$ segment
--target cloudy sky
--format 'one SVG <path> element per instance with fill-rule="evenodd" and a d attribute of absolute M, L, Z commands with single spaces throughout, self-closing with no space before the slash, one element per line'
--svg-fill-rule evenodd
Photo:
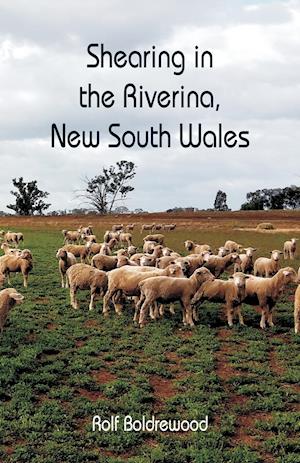
<path fill-rule="evenodd" d="M 300 110 L 300 1 L 252 0 L 204 1 L 142 0 L 13 0 L 0 0 L 0 211 L 10 202 L 11 178 L 22 176 L 27 180 L 37 179 L 40 187 L 50 192 L 51 209 L 73 208 L 81 205 L 73 192 L 83 187 L 83 177 L 96 175 L 102 167 L 122 159 L 133 160 L 138 166 L 134 190 L 126 204 L 131 210 L 140 207 L 148 211 L 163 210 L 176 206 L 212 207 L 217 189 L 226 191 L 230 208 L 238 209 L 248 191 L 266 187 L 276 187 L 299 184 Z M 70 130 L 96 129 L 105 131 L 111 122 L 119 122 L 124 129 L 143 130 L 161 121 L 172 133 L 180 122 L 201 123 L 209 128 L 222 122 L 226 129 L 250 130 L 250 147 L 246 149 L 180 149 L 177 145 L 170 149 L 108 149 L 104 145 L 97 149 L 51 148 L 50 135 L 53 121 L 59 126 L 64 122 Z M 218 113 L 211 110 L 158 110 L 122 110 L 118 104 L 112 110 L 79 108 L 78 88 L 89 81 L 99 90 L 111 89 L 118 93 L 127 82 L 133 82 L 150 90 L 177 89 L 182 85 L 189 89 L 213 91 L 221 107 Z M 88 57 L 86 49 L 90 42 L 103 43 L 110 50 L 149 50 L 154 44 L 158 49 L 183 51 L 189 60 L 193 46 L 213 51 L 214 70 L 194 70 L 188 61 L 184 75 L 174 76 L 171 69 L 127 70 L 87 69 Z"/>

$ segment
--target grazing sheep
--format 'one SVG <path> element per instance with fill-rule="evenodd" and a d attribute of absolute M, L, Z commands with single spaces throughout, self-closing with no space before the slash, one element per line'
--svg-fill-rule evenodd
<path fill-rule="evenodd" d="M 86 242 L 87 243 L 97 243 L 97 239 L 96 236 L 91 234 L 89 235 L 82 234 L 82 240 Z"/>
<path fill-rule="evenodd" d="M 152 230 L 155 225 L 155 223 L 151 223 L 153 224 L 142 224 L 140 232 L 141 233 L 145 230 L 149 230 L 153 231 Z"/>
<path fill-rule="evenodd" d="M 77 263 L 76 258 L 73 254 L 61 248 L 57 251 L 56 258 L 60 260 L 59 261 L 58 263 L 60 275 L 61 275 L 61 287 L 64 288 L 68 288 L 68 281 L 66 277 L 66 273 L 68 268 Z"/>
<path fill-rule="evenodd" d="M 19 293 L 13 288 L 7 288 L 1 291 L 0 292 L 0 332 L 2 335 L 3 329 L 9 312 L 16 304 L 20 304 L 24 301 L 24 296 Z"/>
<path fill-rule="evenodd" d="M 9 244 L 5 242 L 3 244 L 2 242 L 1 249 L 3 250 L 5 255 L 13 255 L 17 256 L 21 255 L 22 250 L 15 248 L 10 248 Z"/>
<path fill-rule="evenodd" d="M 229 267 L 233 264 L 241 264 L 241 261 L 238 254 L 236 253 L 231 253 L 223 257 L 215 256 L 214 256 L 207 254 L 204 255 L 204 260 L 205 262 L 204 267 L 208 268 L 217 278 Z"/>
<path fill-rule="evenodd" d="M 109 241 L 113 239 L 117 241 L 115 242 L 119 242 L 119 240 L 120 232 L 115 232 L 107 230 L 104 235 L 103 241 L 104 240 L 105 243 L 111 242 Z"/>
<path fill-rule="evenodd" d="M 278 299 L 282 294 L 284 290 L 288 285 L 289 283 L 298 281 L 297 274 L 294 269 L 290 267 L 286 267 L 278 270 L 278 272 L 272 277 L 264 278 L 251 276 L 246 282 L 246 296 L 243 303 L 260 307 L 261 313 L 260 326 L 263 330 L 266 326 L 266 321 L 270 326 L 274 326 L 273 319 L 273 309 Z M 240 319 L 241 315 L 240 306 L 237 310 Z"/>
<path fill-rule="evenodd" d="M 149 241 L 155 241 L 157 244 L 164 245 L 164 235 L 160 234 L 150 234 L 152 235 L 148 235 L 145 237 L 143 239 L 144 242 Z"/>
<path fill-rule="evenodd" d="M 165 224 L 163 227 L 164 230 L 166 231 L 170 231 L 175 230 L 176 226 L 176 224 L 174 223 L 170 224 Z"/>
<path fill-rule="evenodd" d="M 0 257 L 0 272 L 7 277 L 8 283 L 10 285 L 10 273 L 22 273 L 23 277 L 23 284 L 26 289 L 28 286 L 28 278 L 29 274 L 33 267 L 32 259 L 32 255 L 30 251 L 25 249 L 21 252 L 20 256 L 6 255 Z"/>
<path fill-rule="evenodd" d="M 291 240 L 285 241 L 284 244 L 283 252 L 284 254 L 284 259 L 289 259 L 293 260 L 295 259 L 296 249 L 296 242 L 299 240 L 296 238 L 291 238 Z"/>
<path fill-rule="evenodd" d="M 153 229 L 152 227 L 152 231 L 158 231 L 162 229 L 163 229 L 163 224 L 154 224 Z"/>
<path fill-rule="evenodd" d="M 294 324 L 295 334 L 298 334 L 300 330 L 300 285 L 298 285 L 298 286 L 295 293 L 294 306 Z"/>
<path fill-rule="evenodd" d="M 81 262 L 84 263 L 87 261 L 88 256 L 89 256 L 92 245 L 93 244 L 89 243 L 86 245 L 74 245 L 70 244 L 66 245 L 61 248 L 62 249 L 73 254 L 76 258 L 80 258 Z"/>
<path fill-rule="evenodd" d="M 233 326 L 233 320 L 234 308 L 239 307 L 245 298 L 246 292 L 245 288 L 246 280 L 251 277 L 240 272 L 235 272 L 227 281 L 216 279 L 212 281 L 208 281 L 203 284 L 194 296 L 191 302 L 193 306 L 199 304 L 204 301 L 216 302 L 225 304 L 228 324 L 230 327 Z M 196 308 L 193 311 L 194 319 L 198 320 Z M 244 324 L 242 317 L 240 319 L 240 323 Z"/>
<path fill-rule="evenodd" d="M 240 272 L 248 274 L 251 274 L 254 268 L 253 259 L 254 252 L 256 251 L 256 248 L 248 247 L 249 248 L 244 248 L 244 249 L 246 253 L 244 254 L 239 254 L 239 256 L 241 263 L 236 263 L 234 267 L 234 272 Z"/>
<path fill-rule="evenodd" d="M 214 279 L 214 277 L 208 269 L 200 268 L 195 271 L 189 278 L 177 278 L 175 279 L 164 276 L 155 276 L 144 280 L 139 283 L 139 289 L 141 294 L 140 299 L 137 305 L 137 310 L 140 310 L 139 325 L 142 326 L 144 325 L 149 308 L 156 302 L 167 303 L 179 301 L 183 310 L 183 323 L 191 326 L 194 326 L 192 315 L 191 299 L 205 281 Z"/>
<path fill-rule="evenodd" d="M 112 227 L 112 232 L 115 232 L 123 230 L 124 226 L 123 224 L 114 224 Z"/>
<path fill-rule="evenodd" d="M 192 254 L 200 254 L 206 251 L 207 252 L 211 252 L 211 248 L 209 245 L 205 244 L 198 244 L 190 240 L 186 240 L 188 241 L 185 241 L 184 245 L 187 251 L 188 251 Z"/>
<path fill-rule="evenodd" d="M 62 230 L 62 233 L 64 237 L 64 244 L 74 244 L 79 243 L 81 238 L 81 234 L 78 230 L 74 231 Z"/>
<path fill-rule="evenodd" d="M 124 229 L 126 230 L 124 231 L 128 231 L 126 232 L 134 230 L 135 224 L 133 223 L 131 224 L 127 224 Z"/>
<path fill-rule="evenodd" d="M 228 250 L 230 254 L 231 253 L 236 252 L 240 252 L 241 249 L 243 249 L 243 246 L 239 244 L 234 241 L 230 240 L 227 240 L 224 245 L 224 248 Z"/>
<path fill-rule="evenodd" d="M 112 299 L 117 314 L 120 314 L 122 310 L 122 304 L 116 303 L 115 296 L 124 295 L 129 297 L 134 296 L 138 296 L 140 295 L 138 284 L 144 279 L 159 275 L 177 277 L 179 276 L 184 277 L 181 265 L 171 265 L 164 269 L 160 269 L 149 267 L 145 267 L 125 266 L 121 268 L 113 270 L 108 274 L 108 290 L 103 300 L 103 314 L 107 317 L 109 310 L 109 304 Z"/>
<path fill-rule="evenodd" d="M 271 258 L 259 257 L 261 258 L 256 259 L 255 263 L 254 264 L 254 276 L 270 277 L 276 274 L 280 268 L 280 262 L 279 264 L 280 254 L 284 253 L 278 250 L 274 250 L 270 252 L 271 254 Z"/>
<path fill-rule="evenodd" d="M 13 245 L 17 246 L 18 244 L 18 235 L 20 234 L 13 232 L 11 232 L 9 231 L 5 233 L 2 229 L 1 234 L 2 238 L 4 242 L 13 244 Z"/>
<path fill-rule="evenodd" d="M 132 235 L 131 233 L 127 233 L 122 232 L 119 236 L 119 240 L 122 245 L 127 245 L 127 247 L 131 246 L 132 244 Z"/>
<path fill-rule="evenodd" d="M 79 304 L 76 298 L 77 289 L 84 290 L 90 289 L 91 298 L 90 299 L 89 310 L 92 310 L 94 307 L 94 303 L 96 295 L 103 296 L 107 289 L 107 284 L 108 280 L 105 272 L 92 267 L 86 264 L 79 263 L 70 267 L 67 271 L 67 275 L 68 283 L 70 288 L 70 292 L 71 306 L 75 309 L 79 309 Z"/>

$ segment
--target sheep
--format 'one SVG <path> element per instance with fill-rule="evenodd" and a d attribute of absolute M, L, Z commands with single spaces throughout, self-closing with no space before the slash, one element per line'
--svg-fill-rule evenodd
<path fill-rule="evenodd" d="M 291 238 L 291 240 L 285 241 L 284 244 L 283 252 L 284 254 L 284 258 L 285 260 L 288 259 L 294 260 L 295 259 L 296 249 L 296 242 L 299 240 L 296 238 Z"/>
<path fill-rule="evenodd" d="M 119 237 L 120 233 L 119 231 L 115 232 L 114 232 L 107 230 L 104 235 L 103 241 L 107 243 L 111 240 L 113 239 L 117 241 L 115 242 L 119 242 Z"/>
<path fill-rule="evenodd" d="M 135 225 L 134 223 L 130 224 L 127 224 L 124 228 L 126 232 L 131 231 L 134 229 Z"/>
<path fill-rule="evenodd" d="M 88 242 L 91 243 L 97 243 L 97 239 L 95 235 L 91 234 L 90 235 L 82 234 L 81 237 L 83 242 L 84 240 L 87 244 Z"/>
<path fill-rule="evenodd" d="M 238 252 L 244 247 L 240 244 L 236 243 L 236 242 L 231 240 L 227 240 L 224 245 L 224 249 L 225 248 L 230 252 L 228 253 Z"/>
<path fill-rule="evenodd" d="M 228 326 L 233 327 L 233 320 L 234 308 L 240 306 L 244 299 L 246 294 L 245 287 L 246 281 L 250 276 L 240 272 L 235 272 L 227 281 L 216 279 L 212 281 L 208 281 L 203 284 L 194 296 L 191 302 L 192 306 L 199 304 L 204 301 L 217 302 L 225 304 Z M 198 318 L 196 308 L 194 308 L 193 311 L 194 318 L 197 322 Z M 244 324 L 242 317 L 239 323 Z"/>
<path fill-rule="evenodd" d="M 18 233 L 12 232 L 9 231 L 5 233 L 6 232 L 2 231 L 1 234 L 3 241 L 8 243 L 8 244 L 10 243 L 16 246 L 18 245 Z"/>
<path fill-rule="evenodd" d="M 270 252 L 271 254 L 271 258 L 259 257 L 261 258 L 256 259 L 255 263 L 254 264 L 254 276 L 262 276 L 268 277 L 272 276 L 276 274 L 280 268 L 280 262 L 279 264 L 280 254 L 284 253 L 278 250 L 274 250 Z"/>
<path fill-rule="evenodd" d="M 112 227 L 112 232 L 115 232 L 123 230 L 124 226 L 123 224 L 114 224 Z"/>
<path fill-rule="evenodd" d="M 71 253 L 77 258 L 79 257 L 82 263 L 86 262 L 92 247 L 90 244 L 84 245 L 79 245 L 70 244 L 63 246 L 61 249 Z"/>
<path fill-rule="evenodd" d="M 132 234 L 130 233 L 126 233 L 122 232 L 121 234 L 120 232 L 119 239 L 120 243 L 127 246 L 128 247 L 132 245 Z"/>
<path fill-rule="evenodd" d="M 128 245 L 127 252 L 129 257 L 133 256 L 137 251 L 137 247 L 136 247 L 132 245 L 130 245 L 129 247 Z"/>
<path fill-rule="evenodd" d="M 205 262 L 204 267 L 208 268 L 217 278 L 229 267 L 233 264 L 241 264 L 241 261 L 238 254 L 236 253 L 231 253 L 223 257 L 215 256 L 214 256 L 207 254 L 204 255 L 204 260 Z"/>
<path fill-rule="evenodd" d="M 175 262 L 185 266 L 186 270 L 186 276 L 189 277 L 193 274 L 195 270 L 201 267 L 205 263 L 203 253 L 199 254 L 193 254 L 183 257 L 179 256 L 181 257 L 169 256 L 175 258 Z"/>
<path fill-rule="evenodd" d="M 163 256 L 157 259 L 156 260 L 156 267 L 161 269 L 165 269 L 168 265 L 173 264 L 175 264 L 175 258 L 170 256 Z"/>
<path fill-rule="evenodd" d="M 211 252 L 211 248 L 209 245 L 205 244 L 197 244 L 194 242 L 190 240 L 186 240 L 188 241 L 185 241 L 184 245 L 187 251 L 188 251 L 193 254 L 199 254 L 205 251 L 210 252 Z"/>
<path fill-rule="evenodd" d="M 143 239 L 144 242 L 149 241 L 155 241 L 157 244 L 164 245 L 164 235 L 160 234 L 150 234 L 152 235 L 148 235 L 145 237 Z"/>
<path fill-rule="evenodd" d="M 20 256 L 6 255 L 0 257 L 0 272 L 4 274 L 7 278 L 9 285 L 10 283 L 10 273 L 22 273 L 23 277 L 23 284 L 26 289 L 28 286 L 28 278 L 29 274 L 33 267 L 32 259 L 32 255 L 30 251 L 26 249 L 22 251 Z"/>
<path fill-rule="evenodd" d="M 81 234 L 78 230 L 74 231 L 62 230 L 62 233 L 64 237 L 64 244 L 74 244 L 79 243 L 79 242 L 81 238 Z"/>
<path fill-rule="evenodd" d="M 191 299 L 205 281 L 214 279 L 214 277 L 208 269 L 200 268 L 195 271 L 189 278 L 178 278 L 174 279 L 163 276 L 156 276 L 140 281 L 139 288 L 141 295 L 137 306 L 137 310 L 140 310 L 139 325 L 144 326 L 148 309 L 156 302 L 166 303 L 180 301 L 183 311 L 183 323 L 192 327 L 194 324 L 192 317 Z"/>
<path fill-rule="evenodd" d="M 77 263 L 76 258 L 73 254 L 61 248 L 57 251 L 56 258 L 60 260 L 59 261 L 58 263 L 60 275 L 61 275 L 61 287 L 64 288 L 68 288 L 68 281 L 66 277 L 66 273 L 68 268 Z"/>
<path fill-rule="evenodd" d="M 3 329 L 8 316 L 9 311 L 17 304 L 21 304 L 24 300 L 24 296 L 19 293 L 13 288 L 7 288 L 1 291 L 0 292 L 0 331 L 1 335 L 3 333 Z"/>
<path fill-rule="evenodd" d="M 298 334 L 300 330 L 300 285 L 298 285 L 298 286 L 295 293 L 294 300 L 294 324 L 295 334 Z"/>
<path fill-rule="evenodd" d="M 129 265 L 136 266 L 137 264 L 133 262 L 130 261 L 128 257 L 123 255 L 117 256 L 109 256 L 101 254 L 97 254 L 92 258 L 91 265 L 96 268 L 100 270 L 108 271 L 121 267 L 125 265 Z"/>
<path fill-rule="evenodd" d="M 154 248 L 157 244 L 157 242 L 155 241 L 145 241 L 143 245 L 143 251 L 144 253 L 148 253 L 148 254 L 152 253 Z"/>
<path fill-rule="evenodd" d="M 265 329 L 267 321 L 270 327 L 274 326 L 273 319 L 273 309 L 278 299 L 290 282 L 298 282 L 297 273 L 292 267 L 286 267 L 279 270 L 274 276 L 265 278 L 252 276 L 246 281 L 246 295 L 243 303 L 255 306 L 259 306 L 261 313 L 260 328 Z M 239 306 L 237 310 L 240 319 L 242 319 L 240 308 Z"/>
<path fill-rule="evenodd" d="M 17 240 L 17 244 L 19 244 L 22 240 L 22 242 L 24 241 L 24 237 L 23 233 L 17 232 L 19 233 L 16 233 Z"/>
<path fill-rule="evenodd" d="M 253 261 L 253 255 L 256 250 L 256 248 L 248 247 L 249 248 L 244 248 L 244 249 L 246 253 L 244 254 L 239 254 L 239 257 L 241 262 L 240 264 L 236 263 L 235 264 L 234 268 L 234 272 L 240 272 L 248 274 L 251 274 L 253 270 L 254 266 Z"/>
<path fill-rule="evenodd" d="M 105 272 L 92 267 L 89 265 L 81 263 L 78 263 L 69 267 L 66 273 L 70 290 L 70 294 L 71 306 L 75 309 L 79 309 L 79 304 L 76 298 L 76 294 L 79 289 L 83 290 L 90 289 L 90 293 L 91 295 L 90 299 L 89 310 L 93 310 L 95 298 L 98 293 L 101 296 L 103 296 L 107 289 L 108 278 Z"/>
<path fill-rule="evenodd" d="M 227 249 L 223 246 L 222 246 L 218 248 L 218 253 L 216 254 L 220 257 L 224 257 L 229 254 L 229 250 Z"/>
<path fill-rule="evenodd" d="M 85 235 L 85 236 L 92 235 L 93 235 L 93 230 L 91 225 L 87 226 L 89 227 L 83 227 L 81 226 L 78 230 L 78 232 Z"/>
<path fill-rule="evenodd" d="M 143 231 L 146 230 L 151 230 L 151 232 L 153 228 L 155 225 L 155 223 L 151 223 L 153 224 L 142 224 L 140 232 L 142 234 Z"/>
<path fill-rule="evenodd" d="M 163 229 L 166 231 L 170 231 L 175 230 L 176 226 L 176 224 L 174 223 L 170 224 L 164 224 Z"/>
<path fill-rule="evenodd" d="M 108 290 L 103 300 L 103 312 L 104 316 L 108 316 L 109 308 L 109 303 L 112 299 L 117 314 L 120 314 L 122 310 L 122 304 L 116 302 L 114 297 L 121 294 L 127 296 L 139 296 L 139 290 L 138 283 L 144 279 L 159 275 L 176 277 L 180 276 L 184 276 L 180 265 L 174 264 L 176 265 L 170 265 L 165 269 L 159 269 L 150 267 L 146 267 L 124 266 L 118 269 L 112 270 L 108 275 Z M 136 311 L 135 318 L 136 319 L 137 312 Z"/>
<path fill-rule="evenodd" d="M 149 261 L 153 262 L 153 266 L 155 265 L 156 261 L 157 258 L 161 257 L 162 253 L 162 249 L 163 249 L 162 245 L 156 245 L 153 249 L 153 250 L 152 254 L 141 253 L 137 253 L 132 256 L 131 255 L 131 260 L 137 263 L 138 264 L 140 264 L 141 258 L 145 257 L 148 258 Z"/>
<path fill-rule="evenodd" d="M 158 231 L 162 229 L 163 229 L 163 224 L 154 224 L 153 229 L 152 227 L 152 231 Z"/>
<path fill-rule="evenodd" d="M 9 248 L 11 247 L 7 244 L 9 243 L 4 242 L 3 244 L 2 242 L 1 248 L 4 252 L 5 255 L 13 255 L 17 256 L 21 255 L 22 250 L 15 248 Z"/>

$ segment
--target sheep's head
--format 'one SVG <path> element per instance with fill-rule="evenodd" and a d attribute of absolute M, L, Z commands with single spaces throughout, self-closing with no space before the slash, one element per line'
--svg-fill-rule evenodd
<path fill-rule="evenodd" d="M 119 268 L 125 265 L 129 265 L 129 258 L 127 256 L 123 255 L 122 254 L 119 258 L 118 256 L 117 267 L 118 268 Z"/>
<path fill-rule="evenodd" d="M 296 244 L 296 243 L 298 240 L 298 238 L 291 238 L 291 240 L 292 244 Z"/>
<path fill-rule="evenodd" d="M 178 262 L 181 267 L 184 274 L 185 275 L 187 275 L 189 271 L 190 267 L 190 262 L 186 259 L 185 261 L 185 259 Z M 174 262 L 175 264 L 175 261 Z"/>
<path fill-rule="evenodd" d="M 178 264 L 171 264 L 166 268 L 167 272 L 167 275 L 174 277 L 184 277 L 183 271 L 180 264 L 176 263 Z"/>
<path fill-rule="evenodd" d="M 13 300 L 15 304 L 21 304 L 23 302 L 24 298 L 24 296 L 19 293 L 13 288 L 8 288 L 7 291 L 9 295 L 10 299 L 12 299 Z"/>
<path fill-rule="evenodd" d="M 241 262 L 241 258 L 240 260 L 239 254 L 235 253 L 232 253 L 231 256 L 231 262 L 240 264 Z"/>
<path fill-rule="evenodd" d="M 256 250 L 256 248 L 248 247 L 249 248 L 244 248 L 244 250 L 246 254 L 248 257 L 252 257 L 254 253 Z"/>
<path fill-rule="evenodd" d="M 134 255 L 137 251 L 137 248 L 134 246 L 132 245 L 128 247 L 127 252 L 129 256 L 130 256 Z"/>
<path fill-rule="evenodd" d="M 277 273 L 281 273 L 283 275 L 285 284 L 287 284 L 291 282 L 298 283 L 299 283 L 299 281 L 297 273 L 292 267 L 286 267 L 282 269 Z"/>
<path fill-rule="evenodd" d="M 190 240 L 186 240 L 184 244 L 187 251 L 188 251 L 192 250 L 194 246 L 194 242 Z"/>
<path fill-rule="evenodd" d="M 63 231 L 62 229 L 62 233 L 65 237 L 68 231 L 64 229 Z"/>
<path fill-rule="evenodd" d="M 21 252 L 20 256 L 22 259 L 31 260 L 32 260 L 33 257 L 31 251 L 27 249 L 25 249 Z"/>
<path fill-rule="evenodd" d="M 145 256 L 142 256 L 140 260 L 140 266 L 152 266 L 153 262 L 153 259 L 149 257 Z"/>
<path fill-rule="evenodd" d="M 210 252 L 204 252 L 203 254 L 202 252 L 203 260 L 204 262 L 208 262 L 210 258 L 211 254 Z"/>
<path fill-rule="evenodd" d="M 248 279 L 251 277 L 248 275 L 243 274 L 245 273 L 239 272 L 235 272 L 232 276 L 228 277 L 233 280 L 234 283 L 237 288 L 241 288 L 245 287 L 246 281 L 246 279 Z"/>
<path fill-rule="evenodd" d="M 223 246 L 222 246 L 218 248 L 218 254 L 216 254 L 220 257 L 223 257 L 227 255 L 228 253 L 228 249 Z"/>
<path fill-rule="evenodd" d="M 67 251 L 61 248 L 57 251 L 56 256 L 57 259 L 61 259 L 65 260 L 67 257 Z"/>
<path fill-rule="evenodd" d="M 282 255 L 283 253 L 283 252 L 279 250 L 272 250 L 274 251 L 270 251 L 271 255 L 271 258 L 275 261 L 279 261 L 281 253 Z"/>
<path fill-rule="evenodd" d="M 203 267 L 200 268 L 195 270 L 193 274 L 196 278 L 199 283 L 202 283 L 206 281 L 212 281 L 216 278 L 215 277 L 207 268 Z"/>

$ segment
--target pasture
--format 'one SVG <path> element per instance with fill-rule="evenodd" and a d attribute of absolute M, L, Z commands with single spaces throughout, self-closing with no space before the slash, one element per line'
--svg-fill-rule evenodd
<path fill-rule="evenodd" d="M 21 275 L 12 276 L 12 285 L 25 296 L 25 303 L 12 309 L 0 341 L 0 461 L 4 463 L 118 463 L 122 462 L 139 463 L 300 463 L 300 457 L 300 357 L 299 353 L 300 337 L 293 334 L 293 296 L 295 286 L 283 295 L 275 310 L 275 327 L 264 331 L 259 328 L 260 314 L 251 306 L 244 306 L 245 327 L 240 327 L 235 319 L 234 329 L 228 329 L 220 304 L 204 303 L 200 313 L 200 320 L 193 330 L 183 327 L 179 306 L 174 317 L 169 314 L 157 322 L 149 322 L 142 330 L 132 323 L 133 310 L 130 304 L 119 318 L 111 310 L 109 318 L 104 319 L 101 312 L 102 304 L 97 302 L 95 311 L 88 311 L 88 292 L 79 292 L 81 309 L 77 311 L 70 307 L 68 290 L 61 288 L 55 253 L 62 244 L 61 228 L 75 229 L 83 223 L 91 223 L 100 242 L 109 222 L 154 221 L 177 222 L 177 230 L 166 233 L 166 245 L 184 254 L 183 242 L 187 239 L 211 244 L 213 248 L 223 244 L 226 239 L 232 239 L 244 245 L 258 247 L 257 256 L 268 256 L 271 249 L 282 249 L 283 242 L 293 236 L 300 237 L 299 215 L 236 215 L 229 213 L 210 218 L 206 215 L 197 218 L 176 216 L 102 219 L 93 217 L 68 218 L 2 219 L 0 227 L 24 232 L 24 247 L 31 249 L 34 256 L 34 269 L 29 278 L 29 289 L 23 289 Z M 92 416 L 97 415 L 108 417 L 116 414 L 138 418 L 142 415 L 170 419 L 202 419 L 208 414 L 209 426 L 206 432 L 173 433 L 147 432 L 92 432 Z M 257 221 L 271 221 L 282 231 L 261 233 L 254 230 Z M 143 236 L 137 228 L 134 232 L 134 243 L 141 245 Z M 298 270 L 300 263 L 300 248 L 297 260 L 284 262 Z"/>

